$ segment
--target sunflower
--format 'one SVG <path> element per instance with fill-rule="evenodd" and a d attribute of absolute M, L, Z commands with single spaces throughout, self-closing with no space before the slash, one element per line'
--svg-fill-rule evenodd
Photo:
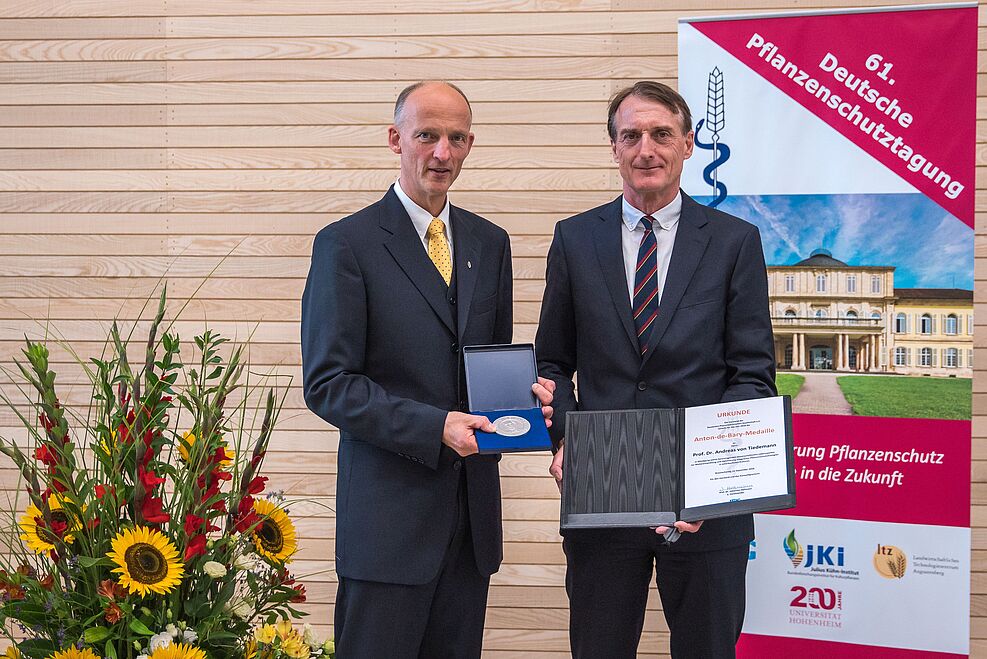
<path fill-rule="evenodd" d="M 3 655 L 0 655 L 0 659 L 21 659 L 22 655 L 17 647 L 12 645 L 6 649 Z"/>
<path fill-rule="evenodd" d="M 99 655 L 96 655 L 92 650 L 87 648 L 81 650 L 71 647 L 61 651 L 57 651 L 52 655 L 47 658 L 50 659 L 100 659 Z"/>
<path fill-rule="evenodd" d="M 270 561 L 280 564 L 289 562 L 291 557 L 297 549 L 296 531 L 294 525 L 286 513 L 266 499 L 259 499 L 254 501 L 253 506 L 255 512 L 262 517 L 262 521 L 253 528 L 252 535 L 257 552 L 262 556 Z"/>
<path fill-rule="evenodd" d="M 190 431 L 185 433 L 178 445 L 178 451 L 185 463 L 189 463 L 191 450 L 198 438 L 194 432 Z M 225 458 L 220 461 L 220 467 L 228 467 L 232 462 L 235 456 L 229 451 L 228 444 L 225 440 L 220 440 L 220 445 L 224 452 Z"/>
<path fill-rule="evenodd" d="M 39 533 L 37 520 L 42 518 L 42 513 L 36 505 L 30 504 L 21 518 L 18 525 L 24 533 L 20 538 L 33 551 L 38 554 L 55 549 L 55 545 L 49 541 L 50 531 L 43 534 Z M 65 525 L 65 529 L 62 538 L 66 545 L 71 545 L 74 541 L 74 532 L 82 528 L 78 520 L 69 516 L 63 506 L 61 499 L 53 493 L 48 500 L 50 515 L 53 524 L 58 526 Z"/>
<path fill-rule="evenodd" d="M 119 583 L 130 592 L 145 596 L 149 593 L 164 594 L 170 592 L 183 578 L 184 566 L 178 559 L 178 551 L 170 539 L 159 531 L 139 526 L 134 529 L 123 531 L 115 536 L 112 541 L 112 550 L 106 555 L 118 566 L 111 571 L 120 574 Z"/>
<path fill-rule="evenodd" d="M 147 659 L 207 659 L 206 655 L 204 651 L 191 645 L 172 643 L 164 647 L 158 648 L 149 655 Z"/>

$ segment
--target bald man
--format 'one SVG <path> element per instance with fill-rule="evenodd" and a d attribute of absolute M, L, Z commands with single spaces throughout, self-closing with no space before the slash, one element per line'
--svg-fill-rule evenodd
<path fill-rule="evenodd" d="M 510 343 L 512 335 L 512 266 L 507 232 L 481 217 L 449 204 L 447 194 L 473 144 L 471 107 L 462 91 L 447 82 L 420 82 L 403 89 L 395 104 L 394 123 L 388 130 L 388 147 L 400 157 L 400 177 L 379 202 L 324 228 L 315 239 L 311 267 L 302 302 L 302 346 L 305 398 L 309 408 L 340 431 L 337 484 L 336 569 L 339 579 L 335 610 L 335 636 L 338 659 L 429 659 L 479 657 L 489 579 L 503 560 L 498 455 L 478 455 L 475 430 L 493 431 L 487 418 L 467 414 L 461 345 Z M 551 384 L 532 386 L 550 416 Z"/>

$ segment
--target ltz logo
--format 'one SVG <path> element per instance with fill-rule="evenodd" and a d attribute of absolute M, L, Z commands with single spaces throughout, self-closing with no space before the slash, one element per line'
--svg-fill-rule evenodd
<path fill-rule="evenodd" d="M 819 566 L 842 567 L 845 563 L 844 547 L 840 546 L 809 544 L 804 547 L 797 541 L 794 528 L 783 541 L 784 550 L 795 568 L 803 567 L 808 568 Z"/>

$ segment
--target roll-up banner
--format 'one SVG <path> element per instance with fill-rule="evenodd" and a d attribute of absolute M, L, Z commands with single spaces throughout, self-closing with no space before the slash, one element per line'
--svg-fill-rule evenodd
<path fill-rule="evenodd" d="M 756 515 L 756 539 L 750 550 L 746 621 L 738 652 L 742 657 L 888 657 L 967 656 L 969 652 L 971 534 L 970 525 L 971 398 L 973 369 L 974 203 L 977 49 L 977 4 L 960 4 L 689 19 L 679 24 L 679 88 L 692 109 L 696 148 L 683 173 L 683 188 L 700 201 L 750 221 L 760 228 L 767 265 L 779 391 L 793 397 L 798 506 L 788 512 Z"/>

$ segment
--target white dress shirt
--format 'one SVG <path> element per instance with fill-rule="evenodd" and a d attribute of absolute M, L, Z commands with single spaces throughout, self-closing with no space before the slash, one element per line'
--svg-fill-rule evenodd
<path fill-rule="evenodd" d="M 668 268 L 682 207 L 682 198 L 680 190 L 675 198 L 667 205 L 650 216 L 654 218 L 653 229 L 657 244 L 656 254 L 658 269 L 658 294 L 660 303 L 667 278 Z M 640 219 L 646 214 L 632 205 L 624 198 L 622 204 L 622 220 L 621 237 L 623 257 L 629 297 L 628 304 L 632 305 L 639 248 L 645 232 L 644 226 Z"/>
<path fill-rule="evenodd" d="M 418 205 L 404 192 L 398 180 L 394 185 L 395 192 L 410 217 L 427 253 L 428 247 L 427 230 L 433 219 L 431 213 Z M 453 255 L 452 230 L 450 220 L 450 205 L 447 197 L 444 207 L 437 217 L 445 224 L 445 235 L 449 249 L 450 259 Z"/>

